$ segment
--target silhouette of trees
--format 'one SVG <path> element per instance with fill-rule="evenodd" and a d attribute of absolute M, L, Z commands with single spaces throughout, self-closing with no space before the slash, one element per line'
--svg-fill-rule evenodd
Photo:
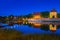
<path fill-rule="evenodd" d="M 58 12 L 57 17 L 60 18 L 60 14 Z"/>
<path fill-rule="evenodd" d="M 45 18 L 48 18 L 49 16 L 49 12 L 47 11 L 43 12 L 41 12 L 41 16 Z"/>
<path fill-rule="evenodd" d="M 9 15 L 11 16 L 8 16 L 9 20 L 9 25 L 13 25 L 14 24 L 13 20 L 14 16 L 13 15 Z"/>
<path fill-rule="evenodd" d="M 32 18 L 33 16 L 33 14 L 29 14 L 22 17 L 26 18 Z"/>
<path fill-rule="evenodd" d="M 0 22 L 2 22 L 2 16 L 0 16 Z"/>
<path fill-rule="evenodd" d="M 14 16 L 12 15 L 10 15 L 9 18 L 9 20 L 13 20 Z"/>

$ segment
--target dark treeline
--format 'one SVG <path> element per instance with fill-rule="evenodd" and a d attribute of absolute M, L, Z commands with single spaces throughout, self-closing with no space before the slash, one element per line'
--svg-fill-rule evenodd
<path fill-rule="evenodd" d="M 41 12 L 41 16 L 45 18 L 49 18 L 49 16 L 50 12 L 46 11 L 45 12 Z M 57 17 L 60 18 L 60 13 L 57 13 Z"/>

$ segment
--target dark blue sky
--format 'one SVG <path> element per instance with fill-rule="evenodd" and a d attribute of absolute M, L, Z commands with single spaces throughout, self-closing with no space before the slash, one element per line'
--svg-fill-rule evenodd
<path fill-rule="evenodd" d="M 0 0 L 0 15 L 2 16 L 6 15 L 7 16 L 11 14 L 16 15 L 24 15 L 34 12 L 38 12 L 45 11 L 49 11 L 54 8 L 58 11 L 56 12 L 60 12 L 60 0 Z"/>

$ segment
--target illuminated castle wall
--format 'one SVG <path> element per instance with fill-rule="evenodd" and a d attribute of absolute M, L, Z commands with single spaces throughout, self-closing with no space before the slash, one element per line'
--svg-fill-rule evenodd
<path fill-rule="evenodd" d="M 33 14 L 33 18 L 37 19 L 41 18 L 41 13 L 39 12 L 34 12 Z"/>
<path fill-rule="evenodd" d="M 48 17 L 53 18 L 57 18 L 57 13 L 55 9 L 51 10 L 51 11 L 49 15 L 51 16 Z"/>
<path fill-rule="evenodd" d="M 49 18 L 57 18 L 57 13 L 55 9 L 52 9 L 49 14 Z M 41 13 L 39 12 L 34 12 L 33 14 L 33 18 L 42 18 L 41 15 Z"/>

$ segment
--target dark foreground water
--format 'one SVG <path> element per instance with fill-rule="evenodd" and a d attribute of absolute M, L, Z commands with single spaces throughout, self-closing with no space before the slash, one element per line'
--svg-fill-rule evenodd
<path fill-rule="evenodd" d="M 4 28 L 8 28 L 18 30 L 25 34 L 35 34 L 33 33 L 37 34 L 44 33 L 50 34 L 48 33 L 52 33 L 54 32 L 51 32 L 49 29 L 48 31 L 42 30 L 39 28 L 29 27 L 31 26 L 25 25 L 18 25 L 16 24 L 12 26 L 7 26 Z M 60 34 L 60 28 L 56 30 L 56 33 L 55 31 L 54 34 Z"/>

